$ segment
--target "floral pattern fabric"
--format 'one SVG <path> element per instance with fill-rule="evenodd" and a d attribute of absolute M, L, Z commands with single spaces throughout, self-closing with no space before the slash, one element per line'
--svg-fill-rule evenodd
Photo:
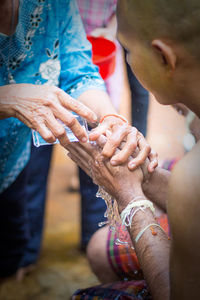
<path fill-rule="evenodd" d="M 104 83 L 98 72 L 98 68 L 91 63 L 91 46 L 86 37 L 79 14 L 76 1 L 72 0 L 20 0 L 18 23 L 12 39 L 4 34 L 0 33 L 0 86 L 7 85 L 11 74 L 12 82 L 21 83 L 56 85 L 69 93 L 72 97 L 77 98 L 85 91 L 89 89 L 98 89 L 105 90 Z M 6 189 L 16 178 L 28 161 L 30 153 L 30 144 L 31 138 L 30 129 L 16 118 L 9 118 L 0 121 L 0 192 Z"/>

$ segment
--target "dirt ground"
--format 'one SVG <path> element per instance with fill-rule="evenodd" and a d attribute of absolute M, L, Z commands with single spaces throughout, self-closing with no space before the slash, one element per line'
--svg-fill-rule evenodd
<path fill-rule="evenodd" d="M 0 300 L 7 300 L 68 300 L 73 292 L 77 289 L 90 286 L 99 283 L 90 270 L 89 266 L 85 257 L 79 250 L 79 234 L 80 228 L 79 223 L 80 203 L 80 198 L 78 193 L 69 193 L 67 190 L 70 180 L 76 173 L 76 167 L 68 158 L 64 149 L 57 145 L 54 149 L 53 158 L 49 179 L 48 198 L 46 210 L 46 221 L 43 244 L 39 261 L 34 271 L 21 282 L 19 283 L 13 278 L 6 281 L 0 286 Z M 151 98 L 150 103 L 148 127 L 148 139 L 153 148 L 158 152 L 161 159 L 176 157 L 180 157 L 183 155 L 182 138 L 185 131 L 184 119 L 176 113 L 171 107 L 164 107 L 158 104 Z M 129 118 L 130 112 L 130 104 L 128 94 L 126 91 L 123 96 L 123 101 L 121 105 L 121 111 Z"/>

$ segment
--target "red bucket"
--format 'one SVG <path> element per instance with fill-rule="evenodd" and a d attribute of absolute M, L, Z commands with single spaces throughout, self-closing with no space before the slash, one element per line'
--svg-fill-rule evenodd
<path fill-rule="evenodd" d="M 112 75 L 115 69 L 116 57 L 116 47 L 115 43 L 102 37 L 100 37 L 96 38 L 91 36 L 87 36 L 88 40 L 91 42 L 92 46 L 92 57 L 93 63 L 99 67 L 99 71 L 101 75 L 104 80 L 108 78 L 108 77 Z"/>

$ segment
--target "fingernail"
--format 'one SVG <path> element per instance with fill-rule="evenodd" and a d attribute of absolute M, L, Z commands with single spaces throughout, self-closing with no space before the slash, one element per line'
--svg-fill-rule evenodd
<path fill-rule="evenodd" d="M 93 116 L 93 121 L 96 122 L 97 120 L 97 116 L 95 116 L 97 115 Z"/>
<path fill-rule="evenodd" d="M 136 166 L 136 164 L 135 163 L 131 163 L 130 166 L 131 168 L 135 168 Z"/>
<path fill-rule="evenodd" d="M 113 166 L 117 165 L 117 161 L 113 160 L 110 161 Z"/>
<path fill-rule="evenodd" d="M 80 140 L 84 143 L 87 142 L 87 138 L 85 137 L 84 137 Z"/>
<path fill-rule="evenodd" d="M 113 134 L 112 133 L 110 130 L 106 130 L 106 136 L 109 137 Z"/>

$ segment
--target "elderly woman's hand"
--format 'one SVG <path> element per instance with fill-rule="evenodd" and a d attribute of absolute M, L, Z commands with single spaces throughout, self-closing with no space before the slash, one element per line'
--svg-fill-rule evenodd
<path fill-rule="evenodd" d="M 96 145 L 96 143 L 92 144 L 86 143 L 87 144 L 76 143 L 72 143 L 67 146 L 67 148 L 69 151 L 69 157 L 76 163 L 92 178 L 94 182 L 100 186 L 103 186 L 106 191 L 111 195 L 117 199 L 119 210 L 120 212 L 134 197 L 138 196 L 143 195 L 141 184 L 143 180 L 143 174 L 139 166 L 135 171 L 130 171 L 127 167 L 127 163 L 119 166 L 111 166 L 109 159 L 105 159 L 101 153 L 103 144 L 105 143 L 102 135 Z"/>
<path fill-rule="evenodd" d="M 111 165 L 116 166 L 125 163 L 129 160 L 128 167 L 130 170 L 134 170 L 145 162 L 146 158 L 148 158 L 150 162 L 148 166 L 148 171 L 152 173 L 158 164 L 157 155 L 155 151 L 151 150 L 151 148 L 144 137 L 136 128 L 131 126 L 116 115 L 109 115 L 104 118 L 102 123 L 99 124 L 99 126 L 92 130 L 89 136 L 91 141 L 96 141 L 102 133 L 107 137 L 107 141 L 102 151 L 102 155 L 107 158 L 111 158 Z M 131 155 L 135 152 L 136 148 L 139 148 L 138 154 L 135 158 L 129 159 Z M 115 153 L 116 149 L 119 148 L 122 142 L 124 142 L 123 148 Z"/>
<path fill-rule="evenodd" d="M 56 87 L 43 85 L 21 84 L 12 84 L 12 85 L 1 86 L 0 101 L 0 118 L 15 117 L 17 118 L 31 128 L 39 132 L 43 139 L 50 143 L 54 142 L 58 138 L 61 144 L 64 146 L 69 143 L 64 127 L 58 121 L 58 119 L 71 129 L 74 134 L 80 141 L 85 142 L 87 141 L 87 135 L 85 130 L 81 126 L 74 116 L 70 111 L 72 111 L 83 117 L 89 122 L 95 122 L 97 119 L 96 114 L 80 102 L 76 101 L 62 90 Z"/>

